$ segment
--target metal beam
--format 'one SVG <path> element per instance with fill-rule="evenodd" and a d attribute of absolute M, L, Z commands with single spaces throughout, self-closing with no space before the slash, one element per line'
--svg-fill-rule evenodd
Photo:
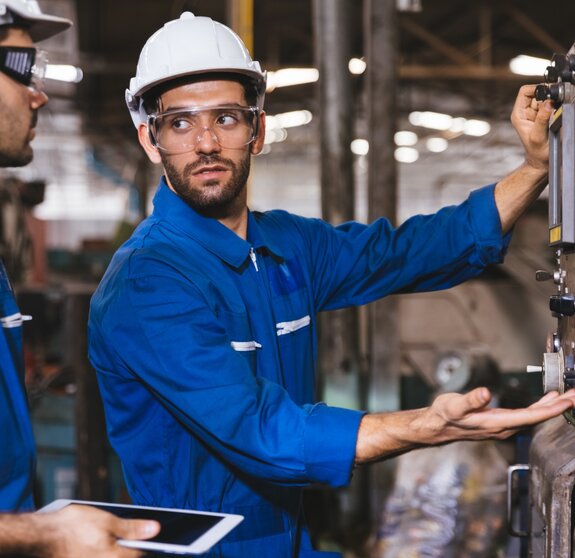
<path fill-rule="evenodd" d="M 479 64 L 453 65 L 442 65 L 402 65 L 399 69 L 399 78 L 417 80 L 417 79 L 454 80 L 460 80 L 464 79 L 473 80 L 500 80 L 525 82 L 530 76 L 513 74 L 507 66 L 487 66 Z M 538 81 L 542 81 L 542 75 L 532 76 Z"/>
<path fill-rule="evenodd" d="M 253 35 L 253 13 L 254 11 L 253 0 L 228 0 L 227 4 L 228 20 L 231 28 L 240 36 L 249 52 L 253 54 L 253 48 L 254 44 Z"/>
<path fill-rule="evenodd" d="M 365 0 L 364 26 L 366 39 L 367 76 L 366 80 L 369 148 L 368 179 L 369 221 L 385 216 L 395 223 L 397 210 L 397 171 L 394 136 L 396 130 L 398 73 L 398 20 L 395 0 Z M 369 306 L 368 315 L 369 384 L 368 399 L 368 410 L 373 411 L 394 411 L 400 408 L 400 368 L 399 303 L 396 297 L 388 297 Z M 371 523 L 375 524 L 379 517 L 381 505 L 392 481 L 389 461 L 370 468 L 370 482 L 369 486 Z"/>
<path fill-rule="evenodd" d="M 350 2 L 336 0 L 314 0 L 314 28 L 316 65 L 319 69 L 318 97 L 321 153 L 321 202 L 323 219 L 335 225 L 355 218 L 354 196 L 353 156 L 350 147 L 353 136 L 353 125 L 355 113 L 352 86 L 352 77 L 348 69 L 348 64 L 351 57 Z M 331 404 L 354 408 L 360 407 L 358 386 L 360 375 L 359 321 L 357 308 L 348 308 L 320 316 L 319 333 L 319 367 L 322 398 Z M 342 501 L 341 518 L 338 525 L 331 525 L 332 531 L 353 530 L 359 525 L 365 525 L 366 505 L 355 481 L 349 490 L 349 497 Z"/>
<path fill-rule="evenodd" d="M 515 6 L 506 3 L 505 7 L 507 11 L 515 21 L 534 37 L 538 41 L 552 52 L 560 53 L 565 51 L 565 47 L 557 41 L 536 22 Z M 558 12 L 557 17 L 561 17 L 560 12 Z"/>
<path fill-rule="evenodd" d="M 464 64 L 474 63 L 473 58 L 465 54 L 459 49 L 452 46 L 432 33 L 430 32 L 410 18 L 402 18 L 400 22 L 401 28 L 424 42 L 429 46 L 444 56 L 457 63 Z"/>

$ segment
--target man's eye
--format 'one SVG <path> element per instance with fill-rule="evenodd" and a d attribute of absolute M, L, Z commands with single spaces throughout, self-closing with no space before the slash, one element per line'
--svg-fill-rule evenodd
<path fill-rule="evenodd" d="M 177 130 L 186 130 L 193 126 L 192 125 L 189 120 L 187 120 L 183 118 L 174 118 L 171 123 L 171 128 Z"/>
<path fill-rule="evenodd" d="M 233 114 L 222 114 L 217 117 L 216 122 L 218 126 L 227 127 L 231 127 L 237 124 L 239 120 L 237 116 Z"/>

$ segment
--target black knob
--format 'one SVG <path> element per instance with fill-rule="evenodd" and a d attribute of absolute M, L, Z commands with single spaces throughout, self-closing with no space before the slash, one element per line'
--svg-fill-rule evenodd
<path fill-rule="evenodd" d="M 550 89 L 548 85 L 544 84 L 540 84 L 536 86 L 535 93 L 535 97 L 537 101 L 544 101 L 550 98 Z"/>
<path fill-rule="evenodd" d="M 545 281 L 549 280 L 553 278 L 553 273 L 543 270 L 537 270 L 535 273 L 535 278 L 537 282 Z"/>
<path fill-rule="evenodd" d="M 559 79 L 559 71 L 553 66 L 548 66 L 546 69 L 545 75 L 546 81 L 551 83 L 553 82 L 557 82 Z"/>
<path fill-rule="evenodd" d="M 575 297 L 571 294 L 565 294 L 563 295 L 551 295 L 550 300 L 549 307 L 553 314 L 558 317 L 563 316 L 571 316 L 575 315 Z"/>

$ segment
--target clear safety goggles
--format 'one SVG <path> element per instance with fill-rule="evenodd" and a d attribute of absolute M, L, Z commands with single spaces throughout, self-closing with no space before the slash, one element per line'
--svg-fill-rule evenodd
<path fill-rule="evenodd" d="M 0 71 L 25 86 L 29 87 L 42 92 L 47 63 L 47 57 L 45 52 L 32 47 L 0 46 Z"/>
<path fill-rule="evenodd" d="M 151 140 L 154 146 L 169 154 L 178 154 L 192 151 L 208 132 L 213 141 L 217 142 L 222 148 L 235 149 L 240 149 L 252 142 L 258 136 L 259 111 L 258 107 L 231 105 L 227 106 L 201 107 L 190 107 L 183 109 L 172 110 L 148 116 L 148 128 Z"/>

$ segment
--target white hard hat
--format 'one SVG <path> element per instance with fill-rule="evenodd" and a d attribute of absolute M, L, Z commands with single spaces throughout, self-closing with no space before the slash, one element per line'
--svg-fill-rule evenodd
<path fill-rule="evenodd" d="M 252 78 L 257 89 L 258 97 L 257 106 L 262 109 L 265 90 L 266 74 L 261 68 L 259 62 L 253 61 L 247 49 L 237 34 L 226 26 L 208 17 L 197 17 L 190 12 L 183 12 L 179 19 L 168 22 L 149 38 L 141 52 L 135 76 L 130 81 L 130 85 L 126 92 L 126 102 L 136 127 L 148 119 L 142 104 L 142 95 L 155 86 L 171 80 L 189 75 L 213 72 L 236 73 Z"/>
<path fill-rule="evenodd" d="M 10 25 L 16 25 L 23 20 L 27 25 L 27 29 L 31 37 L 34 42 L 41 41 L 59 33 L 70 27 L 72 23 L 69 19 L 43 14 L 38 4 L 37 0 L 0 0 L 0 27 Z"/>

